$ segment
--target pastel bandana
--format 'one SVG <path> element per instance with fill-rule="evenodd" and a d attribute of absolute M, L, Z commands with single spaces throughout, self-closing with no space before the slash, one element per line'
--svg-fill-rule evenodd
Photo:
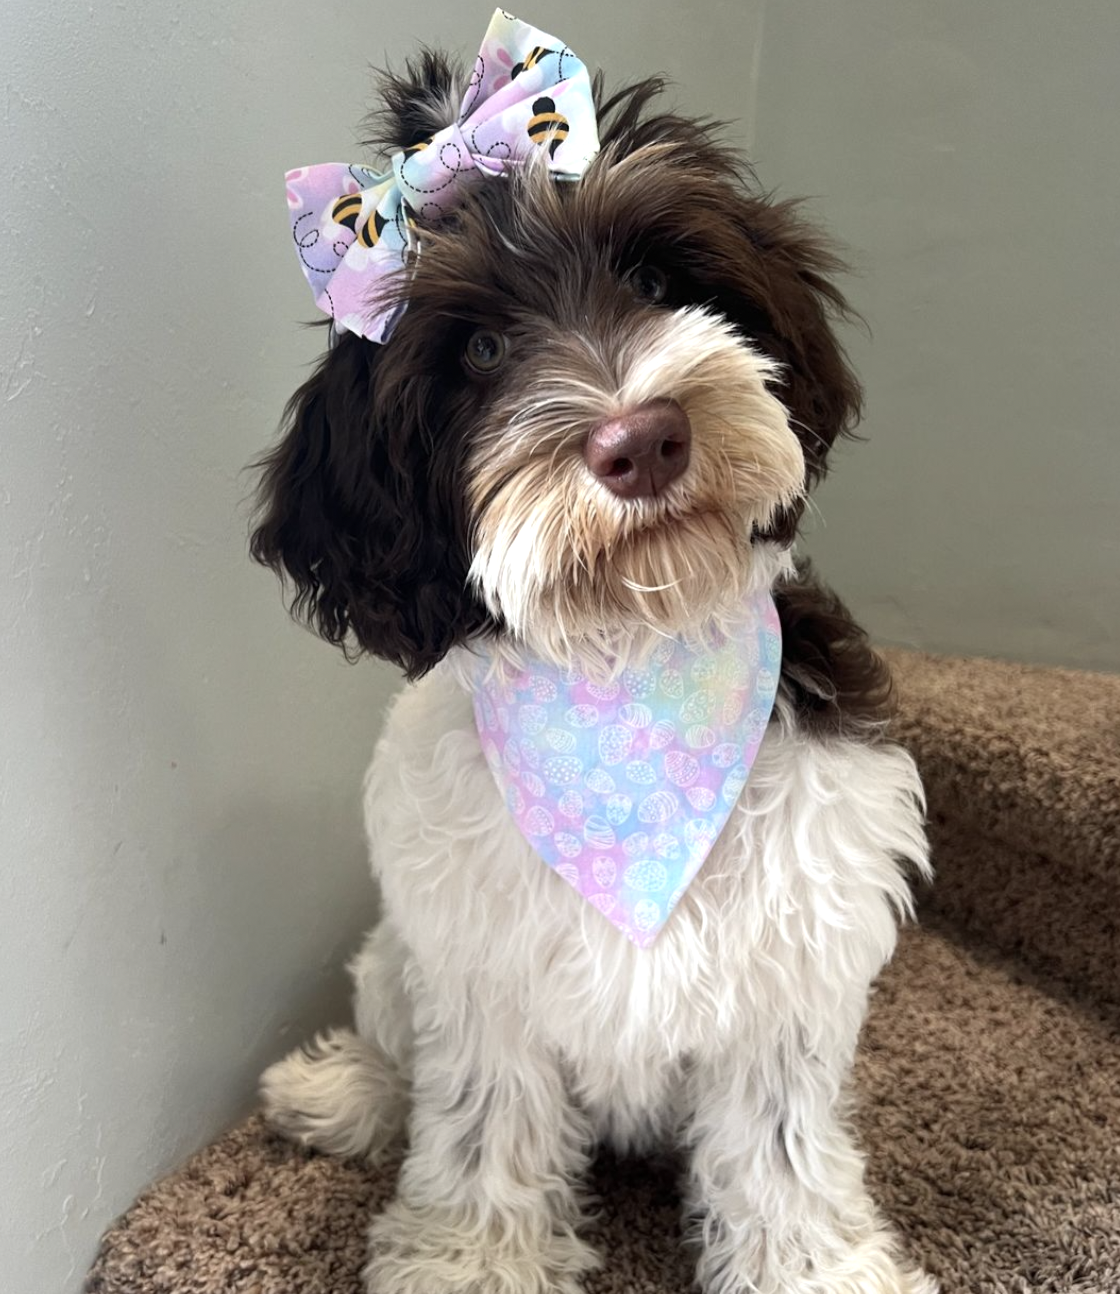
<path fill-rule="evenodd" d="M 766 592 L 748 600 L 742 622 L 710 649 L 698 651 L 675 639 L 660 644 L 646 668 L 627 671 L 605 686 L 535 660 L 512 679 L 499 677 L 488 659 L 480 660 L 473 698 L 476 722 L 486 759 L 518 826 L 541 858 L 641 948 L 651 945 L 705 860 L 739 799 L 765 732 L 777 690 L 781 656 L 781 631 L 773 599 Z"/>
<path fill-rule="evenodd" d="M 587 67 L 561 41 L 497 9 L 489 26 L 456 120 L 426 140 L 393 155 L 390 172 L 381 174 L 357 165 L 329 163 L 288 171 L 286 181 L 293 240 L 318 307 L 335 320 L 335 327 L 380 343 L 388 339 L 402 308 L 385 295 L 418 248 L 418 224 L 438 222 L 460 204 L 466 191 L 485 178 L 501 177 L 533 156 L 540 156 L 556 179 L 575 180 L 581 176 L 600 146 Z"/>

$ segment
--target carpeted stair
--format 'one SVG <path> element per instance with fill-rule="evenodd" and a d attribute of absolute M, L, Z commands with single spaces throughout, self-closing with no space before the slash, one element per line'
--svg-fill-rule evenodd
<path fill-rule="evenodd" d="M 858 1120 L 873 1191 L 915 1258 L 941 1279 L 944 1294 L 1118 1294 L 1120 1285 L 1120 678 L 891 651 L 900 704 L 895 734 L 915 751 L 926 780 L 938 880 L 923 902 L 922 924 L 905 932 L 897 955 L 879 983 L 857 1066 Z M 395 1164 L 377 1172 L 298 1151 L 272 1136 L 256 1116 L 237 1127 L 145 1194 L 106 1236 L 86 1289 L 92 1294 L 360 1294 L 367 1218 L 392 1192 Z M 597 1239 L 610 1264 L 587 1282 L 587 1294 L 683 1294 L 691 1285 L 691 1263 L 678 1244 L 674 1165 L 603 1161 L 597 1166 L 595 1188 L 603 1201 Z"/>

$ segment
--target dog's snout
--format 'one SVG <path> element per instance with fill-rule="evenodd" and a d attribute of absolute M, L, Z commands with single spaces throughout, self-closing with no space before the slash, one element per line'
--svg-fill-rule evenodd
<path fill-rule="evenodd" d="M 632 499 L 655 496 L 683 474 L 689 463 L 691 444 L 691 426 L 687 414 L 675 400 L 651 402 L 604 421 L 591 430 L 584 445 L 584 458 L 592 473 L 618 497 Z"/>

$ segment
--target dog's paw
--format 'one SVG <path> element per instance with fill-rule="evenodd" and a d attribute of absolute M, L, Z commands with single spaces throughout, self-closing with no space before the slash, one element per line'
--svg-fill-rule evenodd
<path fill-rule="evenodd" d="M 276 1128 L 296 1143 L 338 1156 L 375 1158 L 402 1134 L 407 1111 L 407 1084 L 387 1057 L 348 1030 L 335 1030 L 320 1035 L 266 1070 L 259 1085 L 266 1118 Z"/>
<path fill-rule="evenodd" d="M 752 1243 L 745 1252 L 729 1249 L 705 1252 L 698 1274 L 704 1294 L 940 1294 L 937 1282 L 919 1270 L 899 1261 L 896 1243 L 889 1233 L 880 1231 L 852 1243 L 851 1248 L 839 1255 L 835 1250 L 816 1254 L 811 1246 L 786 1246 L 777 1251 Z"/>
<path fill-rule="evenodd" d="M 818 1273 L 789 1287 L 789 1294 L 940 1294 L 937 1283 L 918 1269 L 900 1265 L 894 1258 L 877 1246 L 854 1251 L 838 1268 Z"/>
<path fill-rule="evenodd" d="M 506 1227 L 500 1218 L 484 1229 L 456 1217 L 432 1209 L 414 1210 L 397 1200 L 375 1219 L 370 1229 L 370 1258 L 365 1270 L 366 1294 L 582 1294 L 581 1276 L 600 1265 L 596 1252 L 569 1229 L 554 1231 L 543 1218 L 541 1228 L 523 1226 L 524 1218 L 510 1217 Z"/>

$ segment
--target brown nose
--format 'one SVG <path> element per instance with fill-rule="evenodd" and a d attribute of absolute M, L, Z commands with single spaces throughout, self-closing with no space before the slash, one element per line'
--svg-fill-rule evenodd
<path fill-rule="evenodd" d="M 687 414 L 676 401 L 653 401 L 601 423 L 591 430 L 584 447 L 585 461 L 594 475 L 617 496 L 630 499 L 656 496 L 683 474 L 690 460 L 691 428 Z"/>

